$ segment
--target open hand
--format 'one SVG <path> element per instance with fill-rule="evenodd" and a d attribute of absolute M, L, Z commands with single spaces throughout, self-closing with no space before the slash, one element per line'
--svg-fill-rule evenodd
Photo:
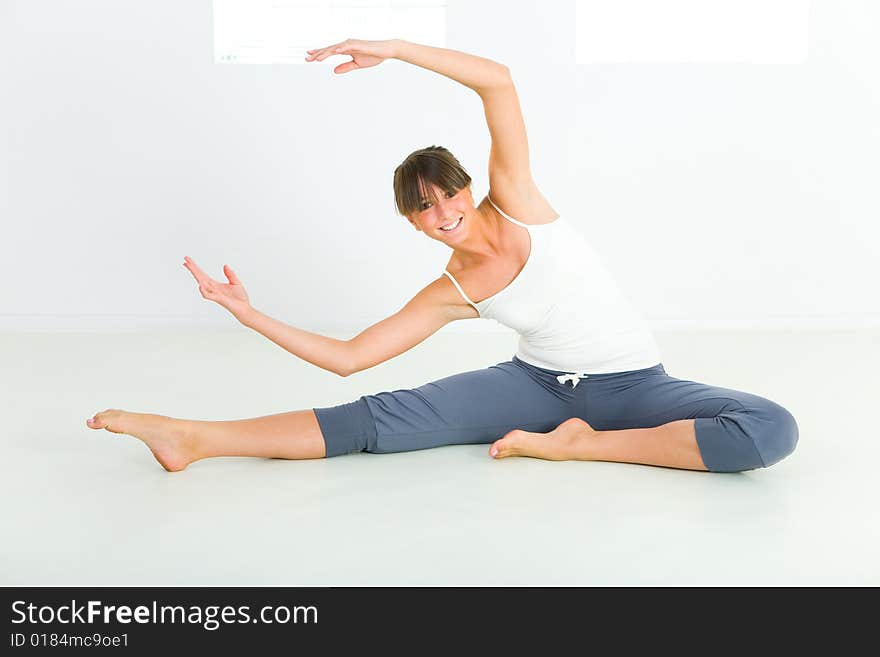
<path fill-rule="evenodd" d="M 366 68 L 374 66 L 385 60 L 395 56 L 395 40 L 366 40 L 348 39 L 343 42 L 322 48 L 306 51 L 310 54 L 306 57 L 306 61 L 321 61 L 332 55 L 338 54 L 351 56 L 352 60 L 339 65 L 334 69 L 334 73 L 341 74 L 352 70 Z"/>
<path fill-rule="evenodd" d="M 238 277 L 228 265 L 224 265 L 224 272 L 229 282 L 228 284 L 213 279 L 203 272 L 190 257 L 185 256 L 184 266 L 189 270 L 198 283 L 199 290 L 204 298 L 215 302 L 222 306 L 232 313 L 239 321 L 243 321 L 248 312 L 252 310 L 249 299 L 244 287 Z"/>

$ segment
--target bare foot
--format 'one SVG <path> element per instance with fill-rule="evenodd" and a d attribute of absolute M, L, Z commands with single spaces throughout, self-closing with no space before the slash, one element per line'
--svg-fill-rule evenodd
<path fill-rule="evenodd" d="M 588 423 L 578 418 L 570 418 L 548 433 L 535 433 L 516 429 L 511 431 L 491 445 L 489 455 L 497 459 L 511 456 L 526 456 L 550 460 L 562 460 L 585 459 L 587 442 L 597 433 Z"/>
<path fill-rule="evenodd" d="M 160 415 L 136 413 L 115 409 L 108 409 L 87 420 L 87 426 L 93 429 L 105 429 L 113 433 L 131 435 L 142 440 L 149 448 L 162 467 L 170 472 L 183 470 L 197 458 L 194 440 L 187 434 L 183 421 Z"/>

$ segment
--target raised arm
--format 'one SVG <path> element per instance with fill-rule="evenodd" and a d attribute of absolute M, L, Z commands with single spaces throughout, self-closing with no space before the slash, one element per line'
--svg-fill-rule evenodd
<path fill-rule="evenodd" d="M 339 65 L 333 70 L 339 74 L 375 66 L 387 59 L 398 59 L 446 76 L 476 91 L 481 98 L 492 144 L 489 160 L 489 179 L 491 192 L 502 202 L 512 203 L 514 199 L 533 198 L 539 194 L 530 170 L 529 149 L 525 124 L 516 90 L 508 67 L 492 60 L 458 51 L 418 44 L 399 39 L 379 41 L 348 39 L 346 41 L 323 48 L 309 51 L 308 61 L 320 61 L 334 55 L 349 55 L 353 60 Z"/>
<path fill-rule="evenodd" d="M 503 84 L 509 79 L 509 71 L 506 66 L 492 60 L 458 51 L 417 44 L 400 39 L 380 40 L 347 39 L 342 42 L 307 51 L 306 62 L 322 61 L 330 56 L 339 55 L 350 55 L 352 59 L 333 68 L 335 73 L 342 74 L 355 70 L 373 67 L 388 59 L 398 59 L 444 75 L 478 92 Z"/>
<path fill-rule="evenodd" d="M 487 90 L 510 83 L 510 71 L 506 66 L 492 60 L 458 51 L 418 44 L 399 39 L 394 41 L 394 58 L 410 63 L 446 76 L 470 88 L 480 94 Z"/>
<path fill-rule="evenodd" d="M 476 91 L 483 102 L 485 116 L 491 138 L 491 148 L 489 160 L 489 176 L 490 188 L 500 200 L 533 196 L 537 189 L 531 174 L 526 127 L 517 93 L 509 68 L 497 62 L 461 52 L 416 44 L 401 40 L 395 40 L 394 57 L 447 76 Z"/>

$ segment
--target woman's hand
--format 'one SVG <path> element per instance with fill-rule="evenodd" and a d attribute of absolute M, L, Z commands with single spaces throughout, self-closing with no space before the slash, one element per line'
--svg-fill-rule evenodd
<path fill-rule="evenodd" d="M 251 309 L 248 296 L 241 282 L 233 271 L 228 265 L 224 265 L 224 273 L 229 281 L 229 285 L 215 280 L 205 274 L 190 257 L 185 256 L 184 266 L 192 273 L 199 285 L 199 290 L 204 298 L 215 302 L 222 306 L 232 313 L 242 323 Z"/>
<path fill-rule="evenodd" d="M 342 42 L 327 47 L 306 51 L 310 54 L 306 57 L 306 61 L 320 61 L 332 55 L 338 54 L 351 56 L 353 60 L 339 65 L 334 69 L 334 73 L 341 74 L 352 70 L 366 68 L 374 66 L 385 60 L 395 56 L 396 40 L 366 40 L 348 39 Z"/>

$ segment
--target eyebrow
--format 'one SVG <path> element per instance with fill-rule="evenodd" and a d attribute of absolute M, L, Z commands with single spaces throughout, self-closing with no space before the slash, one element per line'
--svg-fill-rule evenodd
<path fill-rule="evenodd" d="M 422 198 L 421 197 L 420 202 L 424 202 L 429 200 L 431 199 L 426 198 Z M 453 190 L 444 190 L 443 192 L 444 194 L 447 193 L 451 192 Z"/>

